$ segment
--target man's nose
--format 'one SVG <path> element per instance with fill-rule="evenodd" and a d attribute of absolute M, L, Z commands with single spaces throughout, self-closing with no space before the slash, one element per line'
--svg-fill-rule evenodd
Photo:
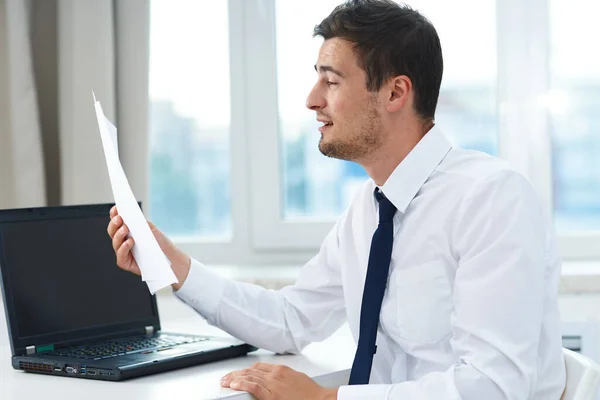
<path fill-rule="evenodd" d="M 325 106 L 325 100 L 323 96 L 319 94 L 317 87 L 316 85 L 311 91 L 308 96 L 306 102 L 306 107 L 311 110 L 316 111 L 323 109 Z"/>

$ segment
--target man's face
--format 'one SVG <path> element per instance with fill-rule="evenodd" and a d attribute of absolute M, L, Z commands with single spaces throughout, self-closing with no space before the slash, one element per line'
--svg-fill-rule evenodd
<path fill-rule="evenodd" d="M 318 74 L 318 80 L 308 96 L 306 106 L 317 113 L 317 120 L 324 123 L 319 129 L 321 133 L 319 148 L 324 155 L 335 158 L 354 161 L 365 160 L 371 156 L 382 147 L 384 140 L 383 126 L 381 116 L 383 111 L 378 92 L 368 92 L 366 85 L 366 74 L 358 65 L 351 43 L 338 37 L 324 41 L 320 49 L 317 63 L 315 67 Z"/>

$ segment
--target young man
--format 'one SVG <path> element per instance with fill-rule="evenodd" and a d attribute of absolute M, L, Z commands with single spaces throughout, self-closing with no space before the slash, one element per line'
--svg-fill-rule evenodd
<path fill-rule="evenodd" d="M 319 147 L 323 155 L 358 162 L 371 176 L 325 240 L 318 254 L 305 265 L 296 284 L 276 292 L 226 280 L 180 251 L 155 227 L 154 232 L 180 282 L 174 286 L 175 294 L 218 327 L 247 342 L 272 351 L 298 353 L 309 342 L 323 340 L 347 320 L 358 344 L 349 384 L 338 389 L 323 389 L 303 374 L 285 367 L 263 364 L 225 376 L 222 385 L 251 392 L 260 399 L 436 399 L 537 400 L 560 399 L 565 380 L 556 289 L 561 269 L 551 227 L 531 184 L 501 160 L 477 152 L 453 148 L 433 121 L 443 70 L 440 42 L 433 25 L 418 12 L 385 0 L 352 0 L 338 7 L 315 28 L 315 35 L 324 38 L 315 68 L 319 77 L 306 102 L 322 123 Z M 113 208 L 109 228 L 120 268 L 140 274 L 130 251 L 134 240 L 126 239 L 127 229 Z"/>

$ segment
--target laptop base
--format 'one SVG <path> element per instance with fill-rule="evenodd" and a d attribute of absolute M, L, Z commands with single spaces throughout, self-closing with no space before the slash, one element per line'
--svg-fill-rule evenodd
<path fill-rule="evenodd" d="M 115 365 L 111 367 L 105 363 L 95 363 L 94 361 L 83 364 L 87 360 L 70 359 L 61 357 L 54 359 L 44 357 L 40 354 L 31 356 L 12 356 L 12 368 L 27 372 L 66 377 L 112 381 L 120 381 L 161 372 L 242 356 L 258 349 L 247 344 L 240 344 L 205 352 L 185 355 L 178 357 L 150 357 L 146 360 L 132 364 L 120 363 L 118 357 L 113 360 Z"/>

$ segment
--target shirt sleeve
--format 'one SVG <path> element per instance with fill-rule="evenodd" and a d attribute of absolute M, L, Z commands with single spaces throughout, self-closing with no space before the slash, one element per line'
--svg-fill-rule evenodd
<path fill-rule="evenodd" d="M 503 170 L 476 184 L 464 198 L 456 218 L 456 225 L 450 236 L 452 250 L 459 261 L 455 278 L 453 299 L 455 310 L 451 318 L 452 328 L 451 345 L 456 362 L 447 371 L 431 373 L 418 380 L 389 385 L 372 385 L 360 387 L 347 386 L 340 388 L 338 400 L 376 399 L 505 400 L 520 400 L 529 398 L 536 387 L 538 350 L 545 301 L 556 301 L 556 286 L 545 292 L 546 285 L 557 285 L 547 280 L 546 240 L 549 227 L 536 194 L 528 181 L 516 172 Z M 541 351 L 562 351 L 559 349 L 545 349 Z"/>
<path fill-rule="evenodd" d="M 298 353 L 310 342 L 324 340 L 342 325 L 345 317 L 345 308 L 339 263 L 338 223 L 329 233 L 324 241 L 318 254 L 303 267 L 295 284 L 276 291 L 263 288 L 257 285 L 233 281 L 220 276 L 196 260 L 192 261 L 190 271 L 183 285 L 175 294 L 186 303 L 191 306 L 211 324 L 252 345 L 279 353 Z"/>

